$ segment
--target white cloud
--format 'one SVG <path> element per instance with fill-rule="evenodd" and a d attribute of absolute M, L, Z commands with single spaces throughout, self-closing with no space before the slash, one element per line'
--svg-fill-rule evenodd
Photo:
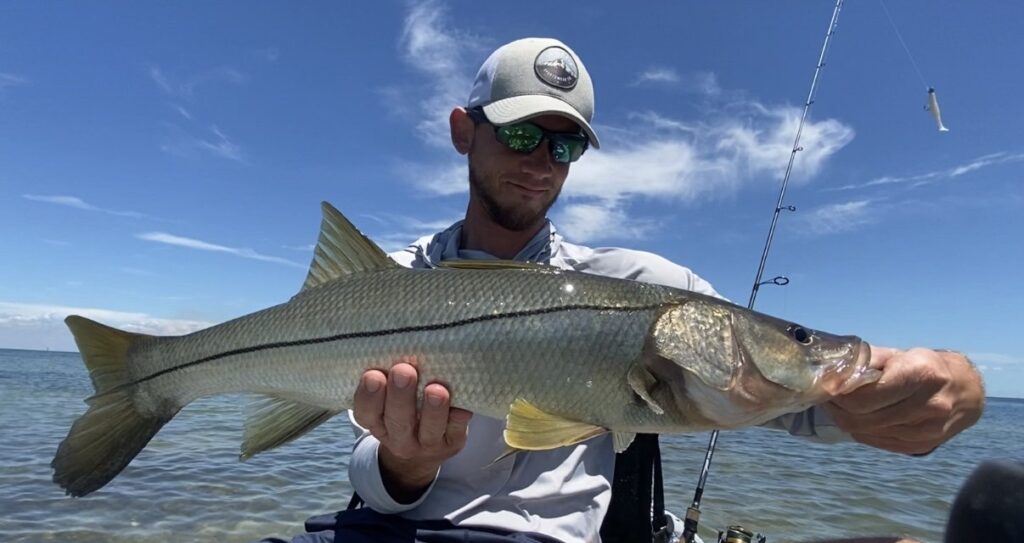
<path fill-rule="evenodd" d="M 161 232 L 150 232 L 136 235 L 136 237 L 144 240 L 192 249 L 213 252 L 220 252 L 244 258 L 281 264 L 304 269 L 308 267 L 283 258 L 264 255 L 248 248 L 235 248 Z"/>
<path fill-rule="evenodd" d="M 268 47 L 266 48 L 258 49 L 253 51 L 253 54 L 257 57 L 267 62 L 275 62 L 279 59 L 281 54 L 279 49 L 275 47 Z"/>
<path fill-rule="evenodd" d="M 14 74 L 0 72 L 0 92 L 3 92 L 6 88 L 11 87 L 29 84 L 29 80 L 25 77 Z"/>
<path fill-rule="evenodd" d="M 863 226 L 875 223 L 879 220 L 879 204 L 870 200 L 857 200 L 821 206 L 808 212 L 802 212 L 794 218 L 790 224 L 801 234 L 811 236 L 820 236 L 851 231 Z"/>
<path fill-rule="evenodd" d="M 899 185 L 910 184 L 911 188 L 943 180 L 950 180 L 975 171 L 995 165 L 1024 161 L 1024 153 L 1014 153 L 1000 152 L 979 157 L 967 163 L 940 170 L 909 176 L 882 176 L 863 183 L 851 184 L 839 187 L 822 189 L 826 191 L 843 191 L 860 189 L 885 185 Z"/>
<path fill-rule="evenodd" d="M 663 67 L 652 67 L 640 73 L 631 85 L 635 86 L 650 83 L 676 83 L 680 81 L 680 76 L 674 69 Z"/>
<path fill-rule="evenodd" d="M 9 348 L 76 350 L 71 334 L 67 330 L 63 322 L 68 315 L 79 315 L 123 330 L 154 335 L 182 335 L 215 324 L 207 321 L 162 318 L 139 312 L 126 312 L 103 309 L 41 304 L 29 304 L 0 301 L 0 345 Z"/>
<path fill-rule="evenodd" d="M 468 173 L 465 159 L 460 160 L 452 160 L 446 163 L 426 164 L 403 161 L 396 162 L 394 169 L 397 175 L 413 182 L 416 188 L 428 194 L 439 196 L 446 196 L 468 193 Z"/>
<path fill-rule="evenodd" d="M 216 126 L 208 127 L 209 134 L 204 136 L 196 136 L 176 125 L 165 122 L 164 126 L 173 133 L 168 143 L 163 144 L 160 148 L 163 152 L 187 158 L 193 158 L 199 153 L 208 153 L 214 156 L 230 160 L 244 164 L 248 164 L 241 146 L 235 143 Z"/>
<path fill-rule="evenodd" d="M 400 45 L 404 61 L 427 78 L 426 88 L 406 89 L 391 87 L 384 90 L 389 103 L 407 101 L 421 105 L 414 113 L 420 120 L 417 125 L 417 130 L 422 140 L 432 146 L 439 148 L 449 148 L 448 115 L 453 107 L 465 104 L 478 61 L 469 59 L 484 48 L 484 40 L 470 34 L 453 30 L 446 17 L 444 7 L 437 2 L 429 1 L 412 6 L 404 22 Z"/>
<path fill-rule="evenodd" d="M 247 77 L 236 69 L 229 67 L 219 67 L 206 70 L 190 76 L 183 80 L 167 74 L 158 66 L 150 65 L 147 71 L 148 75 L 163 92 L 173 97 L 178 98 L 192 99 L 197 88 L 212 83 L 228 83 L 238 85 L 246 82 Z"/>
<path fill-rule="evenodd" d="M 121 216 L 135 218 L 147 218 L 147 215 L 133 211 L 121 211 L 102 208 L 92 205 L 75 196 L 61 195 L 41 195 L 23 194 L 22 197 L 29 200 L 34 201 L 65 206 L 83 210 L 103 213 L 117 216 Z"/>
<path fill-rule="evenodd" d="M 557 215 L 555 219 L 558 228 L 574 240 L 585 242 L 598 239 L 604 240 L 613 239 L 637 239 L 643 237 L 654 230 L 654 221 L 639 221 L 631 218 L 622 210 L 613 206 L 598 204 L 571 204 L 564 207 Z"/>

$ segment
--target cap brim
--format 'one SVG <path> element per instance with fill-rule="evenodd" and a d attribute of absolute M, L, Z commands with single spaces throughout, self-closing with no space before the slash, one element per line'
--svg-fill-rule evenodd
<path fill-rule="evenodd" d="M 483 107 L 484 112 L 491 123 L 499 126 L 514 123 L 544 115 L 557 115 L 565 117 L 577 123 L 588 137 L 591 147 L 599 150 L 600 144 L 596 134 L 590 125 L 571 105 L 557 98 L 541 95 L 525 95 L 499 100 Z"/>

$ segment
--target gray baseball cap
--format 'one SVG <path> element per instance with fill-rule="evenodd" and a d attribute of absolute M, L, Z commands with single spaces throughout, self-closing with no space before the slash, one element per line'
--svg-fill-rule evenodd
<path fill-rule="evenodd" d="M 571 119 L 579 125 L 590 140 L 590 147 L 600 148 L 597 136 L 590 124 L 594 111 L 594 97 L 591 79 L 580 58 L 564 43 L 551 38 L 525 38 L 508 43 L 492 53 L 479 69 L 469 98 L 468 109 L 481 106 L 489 121 L 498 126 L 509 124 L 544 115 L 558 115 Z"/>

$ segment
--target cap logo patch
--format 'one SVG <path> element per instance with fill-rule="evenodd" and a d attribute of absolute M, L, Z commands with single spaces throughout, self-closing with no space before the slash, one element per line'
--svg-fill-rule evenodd
<path fill-rule="evenodd" d="M 552 86 L 564 89 L 573 89 L 577 83 L 579 71 L 576 63 L 568 51 L 558 46 L 551 46 L 540 52 L 535 61 L 535 72 L 542 81 Z"/>

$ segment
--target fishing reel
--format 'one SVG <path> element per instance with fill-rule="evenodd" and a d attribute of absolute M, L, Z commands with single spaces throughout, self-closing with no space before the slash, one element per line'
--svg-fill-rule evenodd
<path fill-rule="evenodd" d="M 766 543 L 767 539 L 764 535 L 747 530 L 739 525 L 728 526 L 725 532 L 719 531 L 718 543 Z"/>

